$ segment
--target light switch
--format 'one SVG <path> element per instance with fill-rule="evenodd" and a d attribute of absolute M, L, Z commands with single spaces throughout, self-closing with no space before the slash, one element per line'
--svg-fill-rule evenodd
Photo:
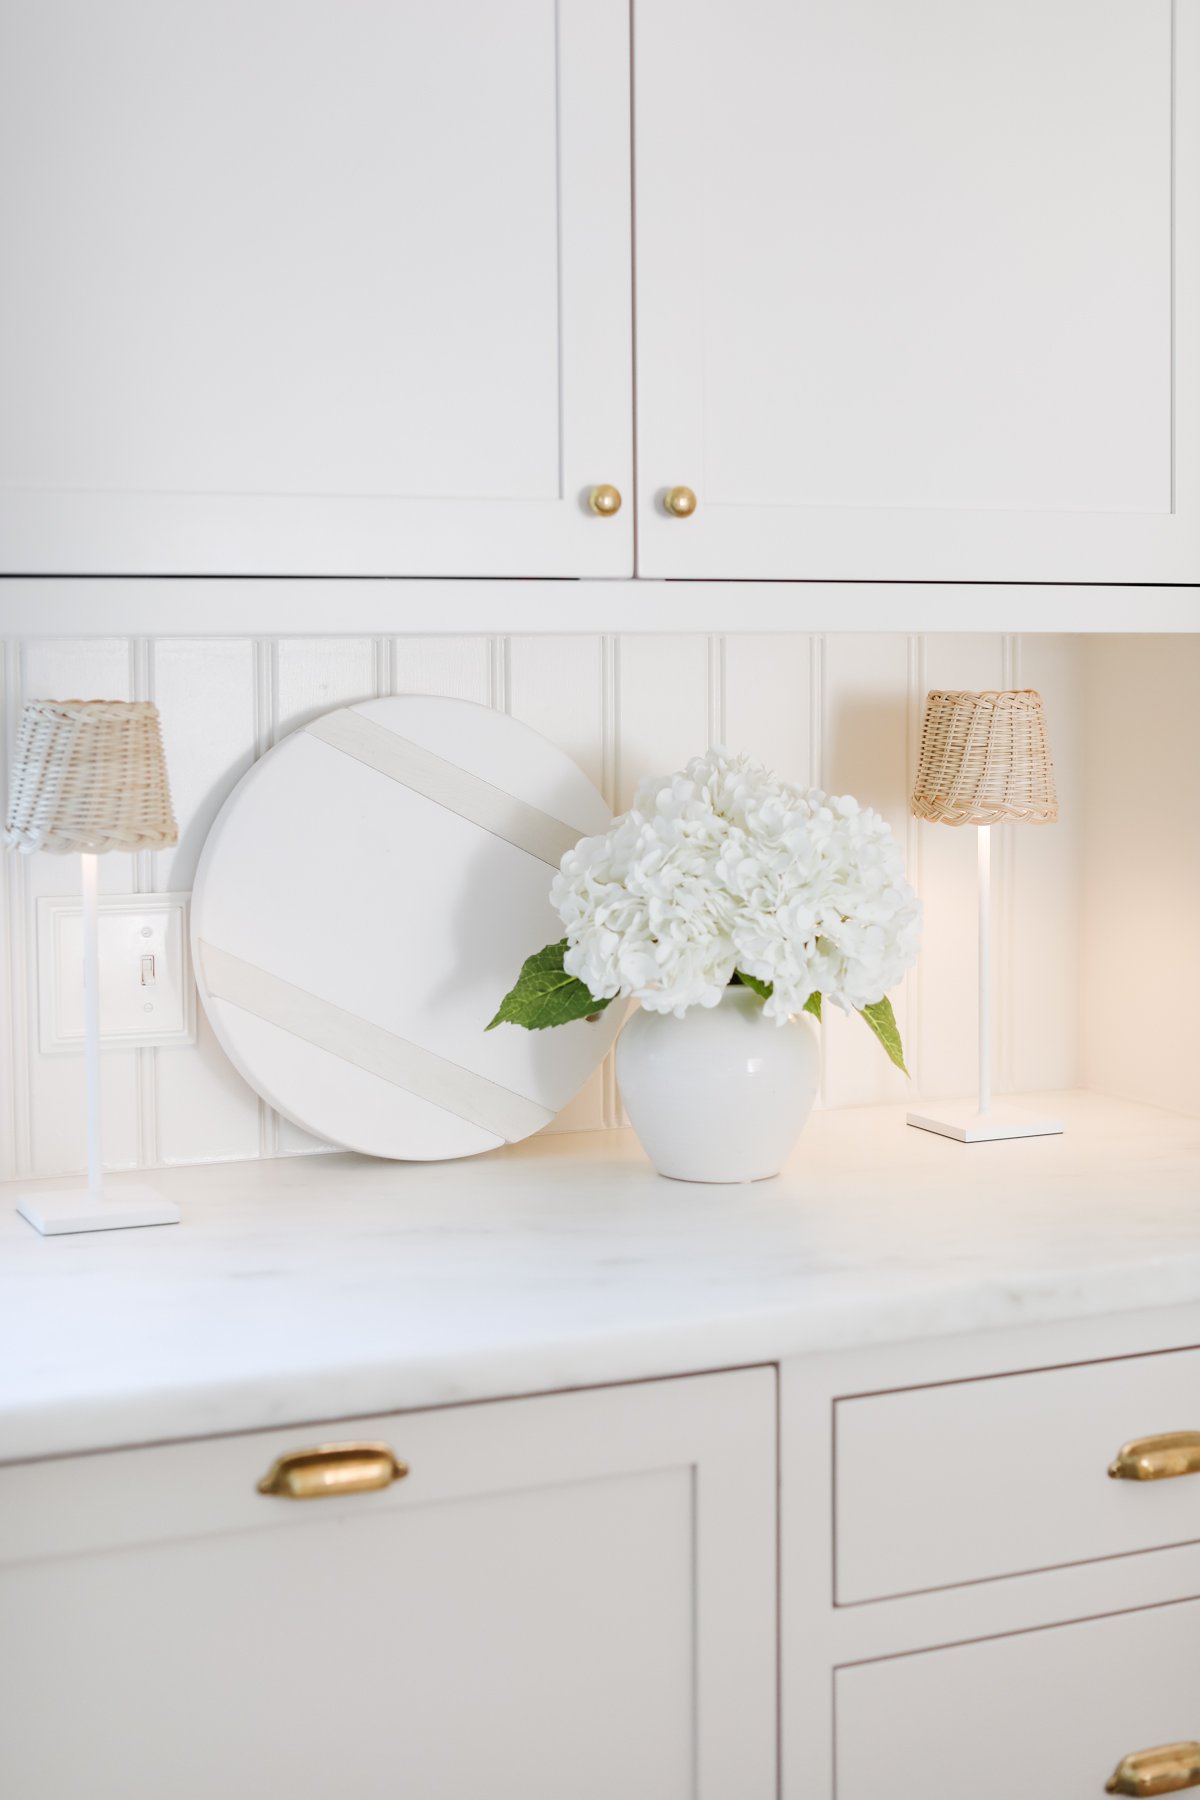
<path fill-rule="evenodd" d="M 187 894 L 100 895 L 99 906 L 100 1014 L 102 1048 L 172 1047 L 196 1042 L 195 993 L 188 950 Z M 79 897 L 42 897 L 38 904 L 39 1041 L 43 1053 L 81 1051 L 84 1030 L 82 912 Z"/>

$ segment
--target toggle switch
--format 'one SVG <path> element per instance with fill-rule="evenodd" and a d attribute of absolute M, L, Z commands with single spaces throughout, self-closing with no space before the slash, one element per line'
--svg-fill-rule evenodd
<path fill-rule="evenodd" d="M 100 1012 L 101 1042 L 103 1049 L 163 1047 L 192 1044 L 196 1041 L 195 991 L 188 949 L 187 916 L 189 897 L 186 893 L 101 895 L 99 899 Z M 78 896 L 42 897 L 38 902 L 38 998 L 40 1047 L 44 1053 L 81 1052 L 83 1042 L 82 913 Z"/>

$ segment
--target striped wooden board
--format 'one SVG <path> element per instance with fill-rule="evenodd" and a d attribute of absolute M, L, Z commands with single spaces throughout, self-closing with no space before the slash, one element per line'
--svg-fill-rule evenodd
<path fill-rule="evenodd" d="M 197 872 L 192 909 L 193 952 L 200 993 L 214 1031 L 236 1069 L 270 1105 L 302 1127 L 338 1145 L 387 1158 L 426 1160 L 474 1154 L 529 1135 L 551 1121 L 602 1060 L 620 1023 L 620 1009 L 544 1033 L 485 1028 L 525 957 L 562 934 L 547 893 L 560 857 L 579 837 L 605 829 L 610 810 L 576 764 L 548 740 L 504 714 L 468 702 L 416 695 L 379 699 L 331 712 L 299 729 L 255 765 L 229 797 L 209 835 Z"/>

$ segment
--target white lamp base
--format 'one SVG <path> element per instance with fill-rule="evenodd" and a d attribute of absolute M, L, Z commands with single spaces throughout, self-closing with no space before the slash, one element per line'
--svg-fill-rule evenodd
<path fill-rule="evenodd" d="M 909 1126 L 939 1134 L 967 1144 L 997 1140 L 1061 1134 L 1064 1129 L 1062 1123 L 1054 1120 L 1027 1117 L 998 1105 L 983 1116 L 968 1101 L 960 1104 L 939 1105 L 937 1112 L 928 1114 L 911 1112 L 906 1117 Z"/>
<path fill-rule="evenodd" d="M 16 1211 L 40 1233 L 45 1236 L 177 1223 L 181 1219 L 178 1207 L 148 1187 L 122 1187 L 117 1196 L 96 1201 L 86 1189 L 52 1190 L 21 1195 L 17 1200 Z"/>

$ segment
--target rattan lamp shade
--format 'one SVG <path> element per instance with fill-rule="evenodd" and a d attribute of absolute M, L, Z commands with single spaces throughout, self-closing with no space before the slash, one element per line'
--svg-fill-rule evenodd
<path fill-rule="evenodd" d="M 88 853 L 146 850 L 173 846 L 179 837 L 172 810 L 157 708 L 149 702 L 36 700 L 25 705 L 20 721 L 12 772 L 5 842 L 23 852 Z"/>
<path fill-rule="evenodd" d="M 1016 691 L 932 691 L 927 696 L 917 775 L 910 808 L 917 818 L 954 825 L 989 825 L 1011 821 L 1043 824 L 1057 821 L 1058 805 L 1042 700 L 1035 690 Z"/>

